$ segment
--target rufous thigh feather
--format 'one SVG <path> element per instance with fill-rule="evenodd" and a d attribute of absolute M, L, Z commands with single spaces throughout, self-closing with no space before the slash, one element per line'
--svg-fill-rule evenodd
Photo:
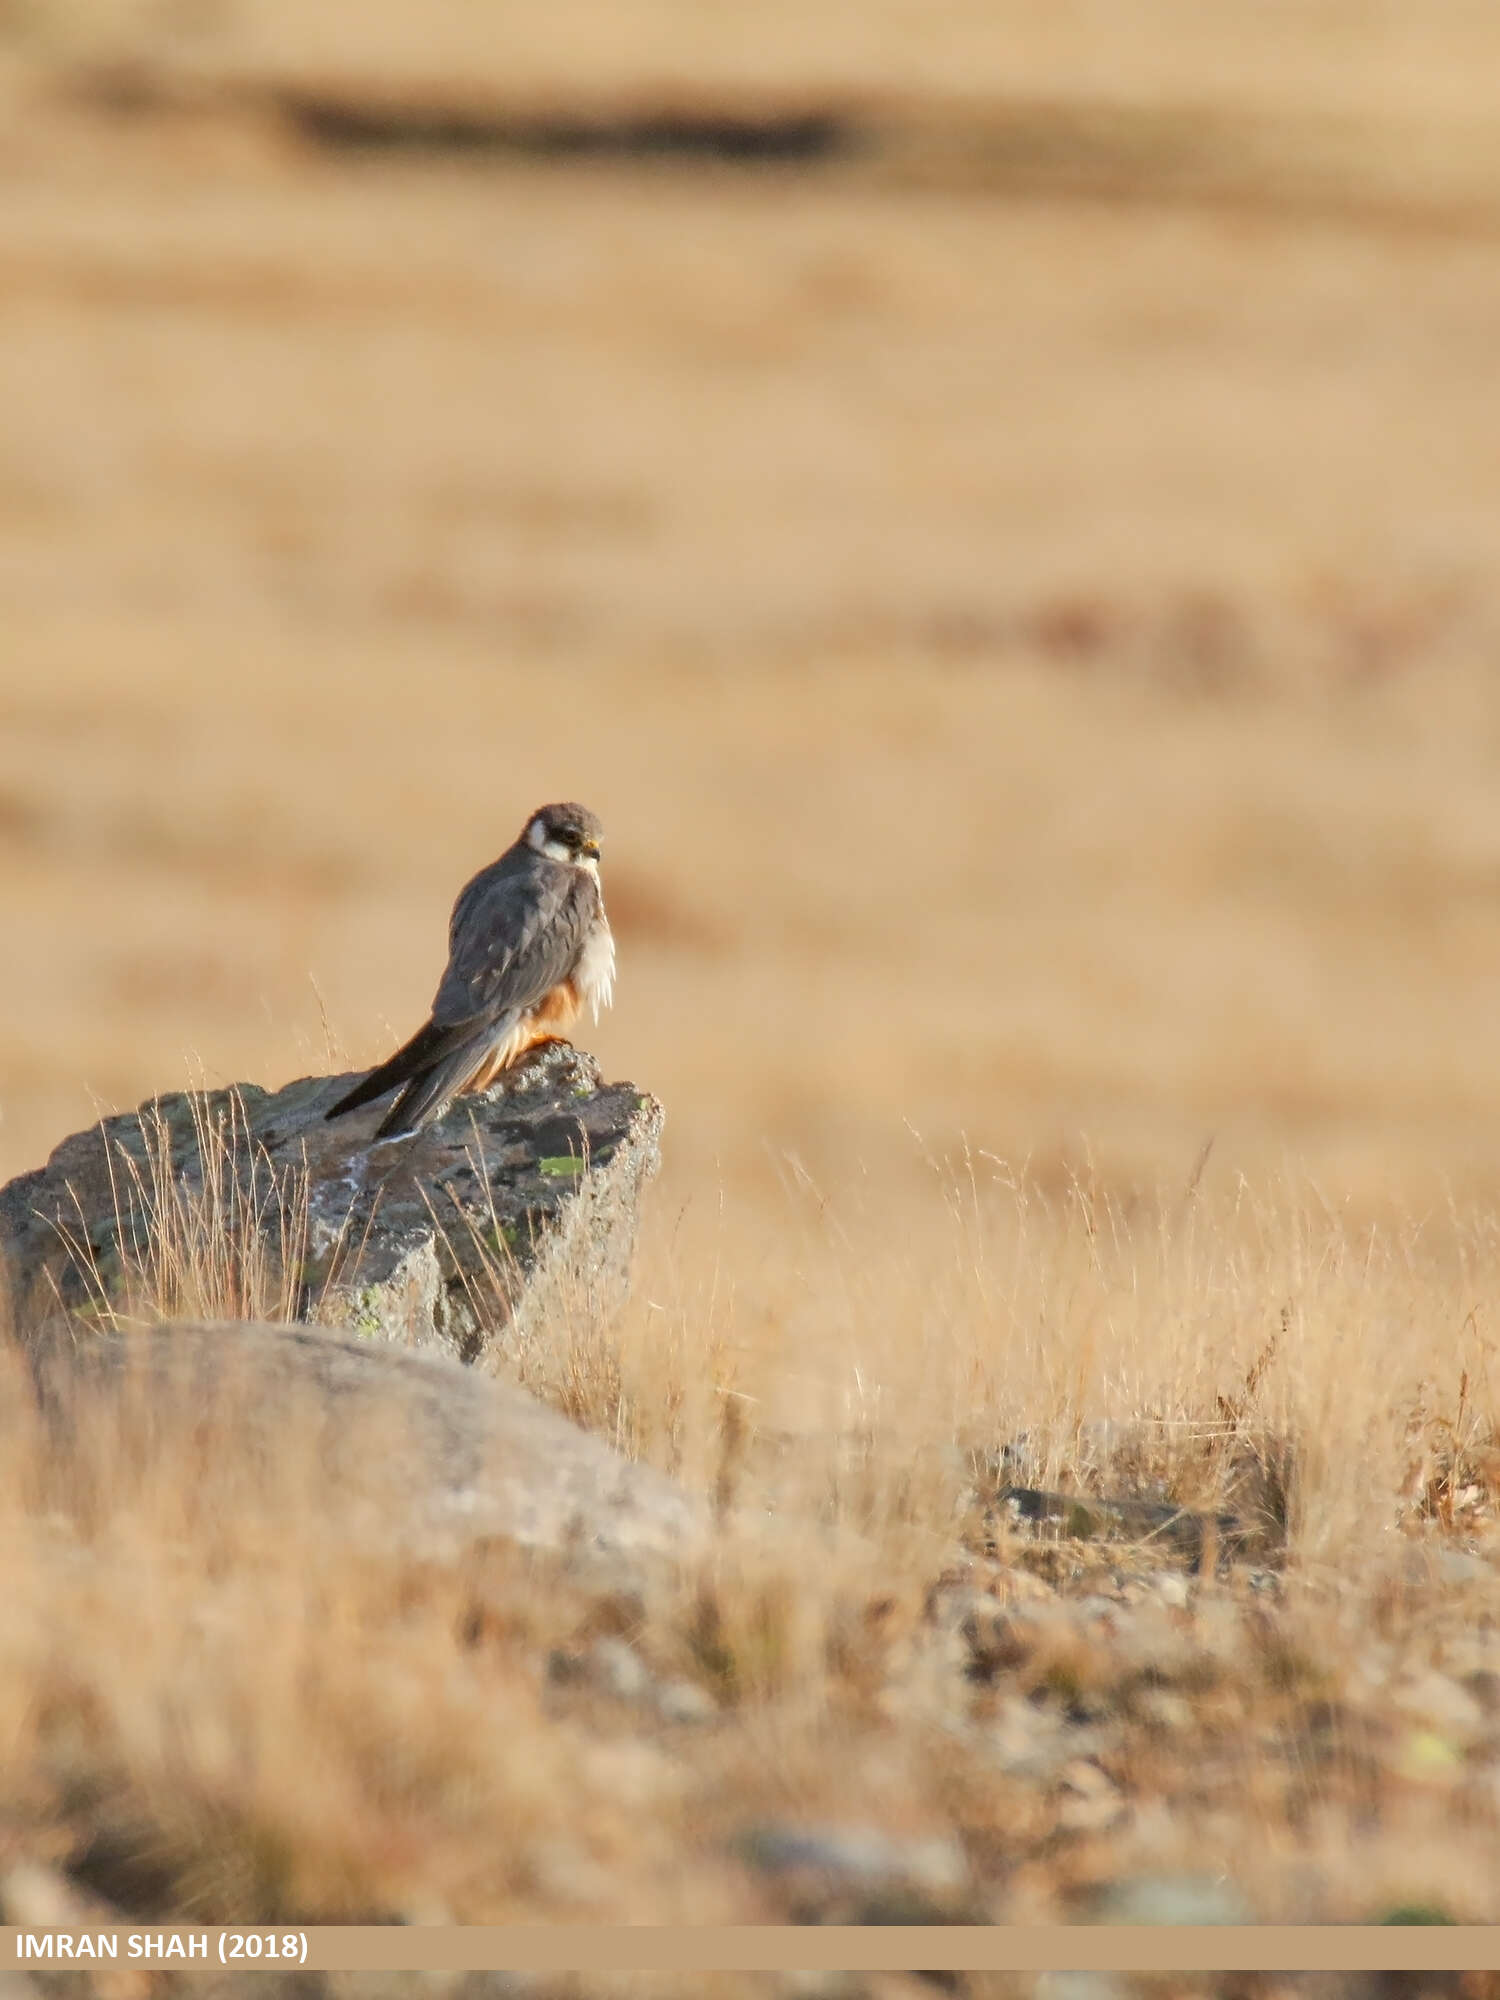
<path fill-rule="evenodd" d="M 465 1092 L 477 1092 L 487 1088 L 526 1051 L 540 1043 L 564 1037 L 579 1015 L 582 1003 L 573 980 L 569 978 L 559 983 L 520 1019 L 504 1040 L 490 1054 L 464 1087 Z"/>

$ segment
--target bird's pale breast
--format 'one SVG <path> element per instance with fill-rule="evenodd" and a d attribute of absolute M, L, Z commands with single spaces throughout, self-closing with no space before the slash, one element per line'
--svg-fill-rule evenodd
<path fill-rule="evenodd" d="M 610 1005 L 615 972 L 615 944 L 601 901 L 594 920 L 585 938 L 572 978 L 581 1003 L 591 1006 L 596 1021 L 601 1008 Z"/>

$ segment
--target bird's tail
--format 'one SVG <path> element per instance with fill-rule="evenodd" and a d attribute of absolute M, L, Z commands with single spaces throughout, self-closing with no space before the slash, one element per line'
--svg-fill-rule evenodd
<path fill-rule="evenodd" d="M 485 1063 L 493 1046 L 493 1036 L 487 1031 L 484 1035 L 458 1047 L 426 1069 L 410 1078 L 377 1129 L 375 1139 L 388 1139 L 412 1134 L 435 1122 Z"/>
<path fill-rule="evenodd" d="M 418 1131 L 438 1118 L 451 1100 L 478 1071 L 511 1024 L 510 1020 L 467 1021 L 444 1027 L 430 1021 L 410 1040 L 326 1111 L 329 1120 L 363 1106 L 399 1086 L 405 1086 L 373 1135 L 379 1140 Z"/>

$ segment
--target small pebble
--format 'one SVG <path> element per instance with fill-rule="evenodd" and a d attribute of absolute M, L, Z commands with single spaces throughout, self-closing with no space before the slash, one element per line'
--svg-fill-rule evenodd
<path fill-rule="evenodd" d="M 718 1708 L 712 1696 L 703 1688 L 688 1679 L 666 1681 L 656 1689 L 656 1706 L 663 1721 L 676 1724 L 695 1724 L 712 1720 L 718 1715 Z"/>
<path fill-rule="evenodd" d="M 1256 1922 L 1256 1916 L 1235 1884 L 1226 1877 L 1187 1875 L 1131 1876 L 1106 1888 L 1091 1913 L 1099 1922 L 1127 1925 L 1244 1925 Z"/>
<path fill-rule="evenodd" d="M 591 1674 L 596 1683 L 617 1699 L 624 1701 L 638 1701 L 649 1691 L 650 1675 L 639 1657 L 627 1642 L 617 1637 L 608 1637 L 595 1642 L 590 1655 Z"/>

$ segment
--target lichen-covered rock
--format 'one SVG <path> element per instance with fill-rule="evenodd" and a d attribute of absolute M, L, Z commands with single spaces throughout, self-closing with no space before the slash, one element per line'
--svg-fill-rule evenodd
<path fill-rule="evenodd" d="M 443 1119 L 411 1138 L 372 1144 L 381 1104 L 328 1122 L 324 1114 L 354 1081 L 350 1075 L 303 1078 L 272 1094 L 253 1085 L 166 1096 L 69 1137 L 42 1168 L 0 1188 L 0 1241 L 14 1298 L 75 1309 L 215 1311 L 222 1316 L 285 1316 L 411 1347 L 440 1346 L 467 1360 L 513 1356 L 561 1313 L 596 1316 L 614 1309 L 627 1283 L 642 1187 L 658 1166 L 662 1107 L 629 1084 L 603 1085 L 594 1059 L 562 1043 L 546 1047 L 487 1092 L 458 1100 Z"/>

